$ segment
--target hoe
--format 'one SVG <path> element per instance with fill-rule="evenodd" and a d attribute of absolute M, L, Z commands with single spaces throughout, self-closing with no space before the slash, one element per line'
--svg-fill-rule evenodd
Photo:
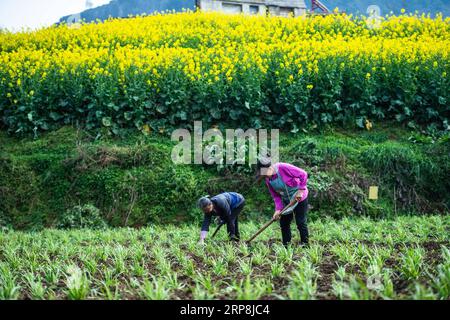
<path fill-rule="evenodd" d="M 277 220 L 273 218 L 272 219 L 262 226 L 247 242 L 247 244 L 249 244 L 261 233 L 267 228 L 274 222 Z M 280 215 L 284 215 L 286 214 L 294 208 L 295 208 L 298 203 L 296 200 L 292 200 L 280 213 Z"/>
<path fill-rule="evenodd" d="M 214 237 L 223 225 L 227 223 L 223 222 L 221 222 L 218 226 L 214 232 L 212 236 L 213 239 Z"/>
<path fill-rule="evenodd" d="M 272 224 L 276 220 L 272 218 L 272 219 L 265 224 L 248 240 L 247 239 L 247 243 L 248 245 L 252 241 L 261 233 Z M 284 215 L 286 214 L 295 207 L 298 203 L 296 200 L 292 200 L 280 213 L 280 215 Z M 221 222 L 216 229 L 212 235 L 213 239 L 223 225 L 227 223 L 225 222 Z"/>

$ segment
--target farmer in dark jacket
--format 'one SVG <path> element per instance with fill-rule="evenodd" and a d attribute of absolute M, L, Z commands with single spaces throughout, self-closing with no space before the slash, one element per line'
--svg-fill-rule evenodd
<path fill-rule="evenodd" d="M 211 198 L 207 197 L 203 197 L 199 199 L 198 204 L 199 208 L 204 212 L 204 219 L 202 224 L 199 243 L 203 244 L 207 234 L 213 216 L 217 216 L 221 218 L 221 223 L 225 223 L 227 226 L 228 233 L 230 240 L 239 241 L 238 216 L 245 204 L 245 199 L 241 194 L 233 192 L 225 192 Z"/>

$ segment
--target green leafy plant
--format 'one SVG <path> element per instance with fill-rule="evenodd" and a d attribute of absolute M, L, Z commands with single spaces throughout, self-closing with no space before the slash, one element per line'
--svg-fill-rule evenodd
<path fill-rule="evenodd" d="M 5 264 L 1 263 L 0 266 L 0 299 L 5 300 L 14 300 L 19 298 L 20 290 L 21 287 L 16 283 L 16 278 Z"/>
<path fill-rule="evenodd" d="M 58 227 L 66 229 L 69 228 L 82 228 L 99 229 L 103 229 L 107 226 L 100 214 L 99 209 L 92 205 L 85 205 L 81 206 L 76 206 L 65 213 L 58 224 Z"/>
<path fill-rule="evenodd" d="M 402 262 L 400 268 L 400 270 L 406 279 L 418 279 L 422 273 L 423 267 L 424 252 L 423 248 L 419 247 L 413 248 L 407 248 L 405 252 L 401 256 Z"/>
<path fill-rule="evenodd" d="M 288 297 L 291 299 L 296 300 L 314 299 L 316 292 L 317 288 L 317 284 L 316 280 L 318 275 L 315 267 L 308 261 L 303 257 L 297 264 L 296 262 L 294 271 L 290 277 L 290 284 L 287 290 Z"/>
<path fill-rule="evenodd" d="M 146 299 L 153 300 L 167 300 L 170 296 L 170 290 L 165 279 L 152 276 L 151 279 L 145 279 L 143 284 L 140 287 L 141 292 L 142 296 Z"/>

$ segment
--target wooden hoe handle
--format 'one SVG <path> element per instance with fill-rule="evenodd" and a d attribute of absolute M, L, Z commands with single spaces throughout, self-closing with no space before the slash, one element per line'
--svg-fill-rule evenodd
<path fill-rule="evenodd" d="M 248 244 L 253 240 L 261 233 L 273 223 L 276 220 L 272 218 L 272 219 L 262 226 L 257 232 L 257 233 L 252 236 L 247 242 Z"/>

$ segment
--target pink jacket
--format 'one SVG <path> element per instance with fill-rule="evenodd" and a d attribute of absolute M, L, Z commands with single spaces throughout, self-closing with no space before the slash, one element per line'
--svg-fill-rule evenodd
<path fill-rule="evenodd" d="M 301 200 L 302 201 L 307 198 L 308 194 L 307 184 L 308 176 L 307 172 L 293 165 L 287 163 L 283 163 L 279 162 L 274 164 L 273 167 L 277 169 L 282 179 L 288 186 L 293 187 L 298 187 L 299 190 L 304 190 Z M 276 172 L 272 177 L 265 179 L 265 182 L 270 192 L 275 204 L 275 210 L 282 210 L 284 207 L 281 196 L 271 187 L 269 181 L 277 178 Z"/>

